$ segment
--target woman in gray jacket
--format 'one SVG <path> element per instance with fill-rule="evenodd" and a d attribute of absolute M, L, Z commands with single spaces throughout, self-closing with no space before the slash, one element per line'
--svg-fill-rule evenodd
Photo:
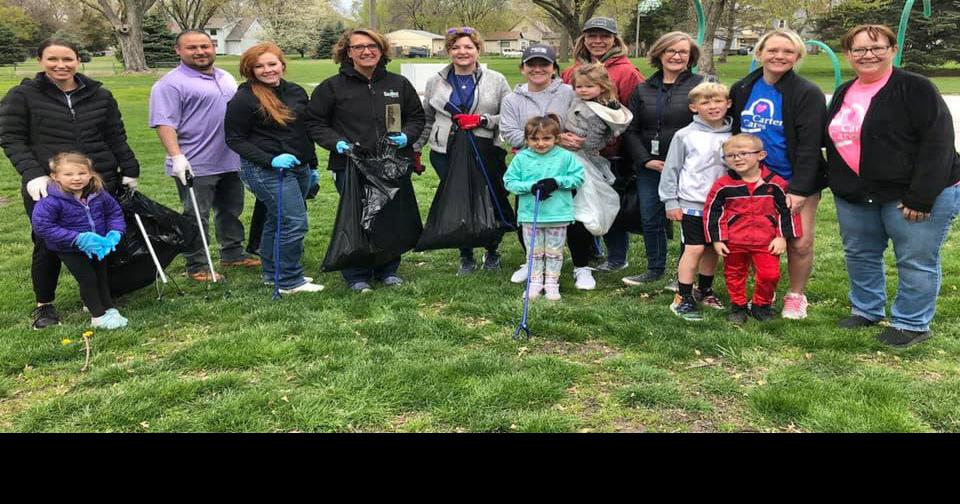
<path fill-rule="evenodd" d="M 444 44 L 452 62 L 429 79 L 426 85 L 423 101 L 426 123 L 423 133 L 414 146 L 419 166 L 419 151 L 427 144 L 430 148 L 430 161 L 441 180 L 445 179 L 450 168 L 448 143 L 457 129 L 470 130 L 476 138 L 479 150 L 485 154 L 485 161 L 492 183 L 502 184 L 506 152 L 494 145 L 500 120 L 500 103 L 510 91 L 509 84 L 503 75 L 495 71 L 481 69 L 477 61 L 483 47 L 483 42 L 478 31 L 468 26 L 448 29 Z M 501 239 L 486 246 L 483 264 L 484 270 L 498 270 L 500 266 L 500 257 L 497 251 Z M 458 276 L 470 274 L 477 268 L 472 248 L 461 248 Z M 503 193 L 503 187 L 495 188 Z"/>

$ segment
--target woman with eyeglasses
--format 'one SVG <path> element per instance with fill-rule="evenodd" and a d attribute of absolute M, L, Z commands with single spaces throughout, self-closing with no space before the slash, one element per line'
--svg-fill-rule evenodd
<path fill-rule="evenodd" d="M 413 162 L 412 143 L 419 138 L 424 128 L 425 118 L 418 95 L 413 85 L 404 76 L 386 71 L 389 56 L 384 52 L 389 48 L 386 38 L 375 30 L 364 28 L 346 30 L 333 49 L 333 61 L 340 64 L 339 72 L 318 85 L 312 93 L 307 113 L 307 128 L 312 140 L 330 152 L 328 166 L 333 172 L 337 191 L 342 192 L 345 178 L 340 176 L 347 167 L 349 150 L 359 148 L 369 152 L 376 152 L 379 141 L 384 138 L 398 146 L 401 155 Z M 401 261 L 398 257 L 388 263 L 372 268 L 347 268 L 342 271 L 343 278 L 351 289 L 358 293 L 371 291 L 371 280 L 379 280 L 386 286 L 395 286 L 404 283 L 397 273 Z M 399 131 L 392 130 L 396 110 L 399 109 Z"/>
<path fill-rule="evenodd" d="M 935 85 L 926 77 L 893 67 L 897 49 L 895 33 L 884 25 L 862 25 L 852 28 L 840 41 L 856 77 L 837 88 L 829 106 L 826 139 L 829 186 L 834 195 L 850 286 L 851 315 L 838 323 L 843 329 L 873 326 L 886 316 L 886 286 L 884 256 L 888 241 L 893 242 L 899 281 L 889 326 L 878 334 L 878 341 L 895 348 L 906 348 L 929 338 L 941 281 L 940 252 L 955 216 L 960 212 L 960 160 L 956 154 L 952 115 Z"/>
<path fill-rule="evenodd" d="M 584 23 L 581 36 L 575 41 L 573 53 L 577 61 L 562 73 L 562 78 L 565 83 L 573 85 L 572 79 L 577 68 L 582 65 L 592 63 L 602 63 L 616 89 L 618 102 L 626 105 L 635 89 L 644 82 L 644 77 L 636 67 L 629 61 L 627 45 L 618 33 L 618 27 L 615 19 L 604 17 L 594 17 Z M 629 233 L 625 230 L 614 227 L 603 237 L 608 250 L 607 261 L 595 268 L 602 272 L 612 272 L 626 269 L 629 240 Z M 591 258 L 595 255 L 593 238 L 581 224 L 575 224 L 568 230 L 571 246 L 576 247 L 582 243 L 589 247 L 585 250 L 571 250 L 571 256 L 576 264 L 583 263 L 584 267 L 588 266 L 581 257 Z M 611 168 L 619 179 L 632 177 L 632 169 L 629 159 L 622 158 L 622 144 L 619 140 L 601 150 L 601 155 L 611 161 Z M 585 139 L 571 132 L 566 132 L 561 135 L 561 145 L 570 150 L 580 150 Z M 585 273 L 590 274 L 590 270 L 586 268 Z"/>
<path fill-rule="evenodd" d="M 443 181 L 450 170 L 464 168 L 450 165 L 450 141 L 458 130 L 472 131 L 494 189 L 504 204 L 508 204 L 502 178 L 506 170 L 505 160 L 506 152 L 494 144 L 500 120 L 500 105 L 504 97 L 511 92 L 506 78 L 500 72 L 479 67 L 478 58 L 483 49 L 483 41 L 478 31 L 470 27 L 449 28 L 445 37 L 445 46 L 451 63 L 429 78 L 426 85 L 423 101 L 426 123 L 422 135 L 414 144 L 415 156 L 419 159 L 421 149 L 428 144 L 430 148 L 430 163 Z M 503 235 L 487 246 L 482 261 L 483 270 L 500 270 L 500 256 L 497 250 Z M 477 268 L 472 248 L 461 248 L 458 276 L 469 275 Z"/>
<path fill-rule="evenodd" d="M 674 134 L 693 122 L 693 114 L 688 104 L 688 93 L 703 81 L 704 77 L 691 71 L 699 59 L 700 51 L 696 41 L 688 34 L 681 32 L 670 32 L 660 37 L 648 50 L 649 62 L 658 70 L 648 80 L 636 88 L 627 103 L 635 118 L 624 135 L 624 148 L 633 164 L 642 219 L 643 239 L 647 261 L 646 270 L 642 273 L 622 278 L 624 284 L 634 286 L 657 281 L 664 277 L 667 255 L 666 213 L 658 191 L 665 158 Z"/>
<path fill-rule="evenodd" d="M 514 90 L 503 99 L 500 108 L 500 131 L 503 138 L 516 150 L 527 147 L 524 136 L 526 122 L 535 117 L 554 116 L 561 124 L 575 96 L 573 88 L 558 79 L 559 70 L 554 49 L 548 45 L 536 44 L 524 49 L 521 61 L 520 70 L 526 82 L 517 85 Z M 512 274 L 510 281 L 514 283 L 524 283 L 528 274 L 526 262 Z M 575 277 L 584 272 L 589 276 L 589 268 L 574 268 Z M 520 246 L 524 248 L 522 236 L 519 236 Z M 588 280 L 594 281 L 591 275 Z"/>
<path fill-rule="evenodd" d="M 816 211 L 822 189 L 826 187 L 826 168 L 821 149 L 823 144 L 823 126 L 826 121 L 826 98 L 817 85 L 797 74 L 794 69 L 806 53 L 804 42 L 796 32 L 785 29 L 777 29 L 766 33 L 758 40 L 754 53 L 761 67 L 731 86 L 733 133 L 750 133 L 760 137 L 768 154 L 764 162 L 767 167 L 788 182 L 787 203 L 792 213 L 801 217 L 802 237 L 788 240 L 787 254 L 789 277 L 789 286 L 783 301 L 782 317 L 789 319 L 806 319 L 808 304 L 805 292 L 813 267 Z"/>

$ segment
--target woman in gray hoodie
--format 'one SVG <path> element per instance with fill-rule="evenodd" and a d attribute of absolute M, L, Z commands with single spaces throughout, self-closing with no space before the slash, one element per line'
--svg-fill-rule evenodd
<path fill-rule="evenodd" d="M 430 161 L 441 180 L 445 179 L 450 167 L 448 143 L 457 129 L 470 130 L 476 138 L 478 148 L 484 155 L 486 167 L 494 184 L 502 184 L 502 177 L 506 170 L 505 160 L 506 152 L 494 145 L 500 120 L 500 103 L 510 92 L 509 84 L 503 75 L 493 70 L 479 68 L 478 59 L 484 45 L 479 33 L 469 26 L 448 29 L 444 44 L 452 62 L 429 79 L 424 92 L 423 107 L 426 117 L 426 124 L 423 133 L 414 145 L 418 163 L 421 149 L 428 144 L 430 148 Z M 500 270 L 500 257 L 497 251 L 501 239 L 497 239 L 486 246 L 483 264 L 484 270 Z M 472 248 L 461 248 L 458 276 L 470 274 L 477 268 Z M 502 186 L 494 189 L 506 195 Z"/>

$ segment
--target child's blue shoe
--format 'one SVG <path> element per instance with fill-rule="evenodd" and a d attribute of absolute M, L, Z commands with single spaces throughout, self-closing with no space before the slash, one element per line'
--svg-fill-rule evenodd
<path fill-rule="evenodd" d="M 127 324 L 127 320 L 121 317 L 117 311 L 111 312 L 107 311 L 103 316 L 92 318 L 91 323 L 94 328 L 110 330 L 126 327 Z"/>
<path fill-rule="evenodd" d="M 128 319 L 127 318 L 122 316 L 116 308 L 110 308 L 106 310 L 106 314 L 111 314 L 111 313 L 123 321 L 124 325 L 124 326 L 128 323 Z"/>

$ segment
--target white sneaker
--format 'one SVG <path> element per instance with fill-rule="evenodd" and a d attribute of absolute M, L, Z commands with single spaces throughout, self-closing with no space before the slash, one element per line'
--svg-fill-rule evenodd
<path fill-rule="evenodd" d="M 592 275 L 592 269 L 588 267 L 582 267 L 578 268 L 574 268 L 573 273 L 575 281 L 575 287 L 580 290 L 594 290 L 596 286 L 596 282 Z"/>
<path fill-rule="evenodd" d="M 787 319 L 800 320 L 807 317 L 807 311 L 808 303 L 805 295 L 788 292 L 784 297 L 782 313 L 781 314 L 782 318 Z"/>
<path fill-rule="evenodd" d="M 308 283 L 312 283 L 314 279 L 313 277 L 305 276 L 304 275 L 304 280 Z M 273 280 L 264 280 L 264 285 L 268 285 L 273 286 L 274 284 Z"/>
<path fill-rule="evenodd" d="M 528 274 L 528 266 L 525 262 L 520 268 L 513 273 L 510 279 L 511 282 L 518 284 L 526 282 Z"/>
<path fill-rule="evenodd" d="M 325 289 L 323 285 L 316 284 L 309 282 L 305 283 L 292 289 L 281 289 L 278 291 L 282 294 L 290 294 L 302 292 L 319 292 Z"/>
<path fill-rule="evenodd" d="M 544 288 L 545 294 L 545 298 L 550 301 L 557 301 L 562 299 L 561 295 L 559 291 L 559 285 L 555 283 L 550 284 L 545 284 Z"/>

